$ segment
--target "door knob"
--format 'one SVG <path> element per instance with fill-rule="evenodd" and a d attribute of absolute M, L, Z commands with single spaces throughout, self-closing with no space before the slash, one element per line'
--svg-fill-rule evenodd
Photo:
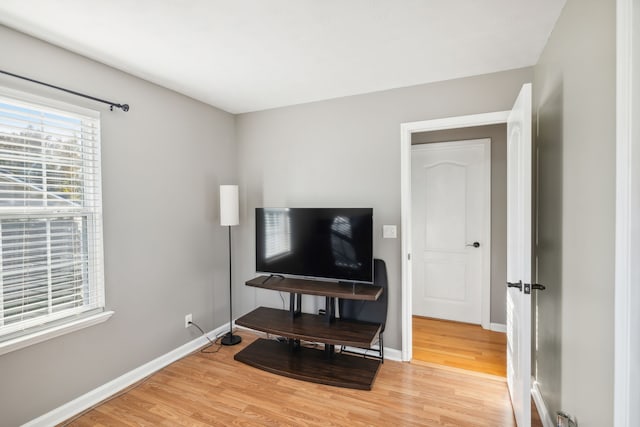
<path fill-rule="evenodd" d="M 465 246 L 469 247 L 473 246 L 472 247 L 476 248 L 480 247 L 480 243 L 476 241 L 471 244 L 466 244 Z"/>
<path fill-rule="evenodd" d="M 513 288 L 511 287 L 518 288 L 521 292 L 522 290 L 522 281 L 520 280 L 517 282 L 506 282 L 508 288 Z"/>

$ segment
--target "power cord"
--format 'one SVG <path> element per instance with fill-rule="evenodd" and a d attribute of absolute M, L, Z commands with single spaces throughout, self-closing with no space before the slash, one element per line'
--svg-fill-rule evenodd
<path fill-rule="evenodd" d="M 210 344 L 206 346 L 201 349 L 200 350 L 201 353 L 209 354 L 213 354 L 218 352 L 222 346 L 218 341 L 224 334 L 221 335 L 216 337 L 213 341 L 209 338 L 201 327 L 194 322 L 189 320 L 188 324 L 191 325 L 195 326 L 205 337 L 209 342 Z M 217 349 L 214 351 L 205 351 L 213 346 L 218 345 Z"/>

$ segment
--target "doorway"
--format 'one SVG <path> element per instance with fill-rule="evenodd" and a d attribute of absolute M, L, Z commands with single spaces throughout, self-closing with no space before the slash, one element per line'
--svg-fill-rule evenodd
<path fill-rule="evenodd" d="M 506 337 L 503 332 L 506 312 L 504 285 L 506 270 L 506 227 L 505 223 L 506 201 L 506 124 L 416 133 L 412 134 L 412 251 L 413 255 L 412 276 L 412 333 L 413 361 L 425 362 L 506 377 Z M 491 318 L 482 321 L 482 305 Z M 491 282 L 499 285 L 492 292 Z M 482 324 L 489 324 L 489 328 L 483 329 Z M 490 253 L 495 246 L 496 256 Z"/>
<path fill-rule="evenodd" d="M 480 126 L 497 125 L 505 125 L 508 116 L 508 112 L 491 113 L 401 124 L 401 168 L 402 174 L 401 178 L 402 230 L 402 254 L 403 258 L 402 273 L 402 359 L 409 362 L 413 357 L 413 293 L 411 288 L 412 280 L 412 232 L 411 209 L 411 150 L 412 140 L 417 141 L 417 138 L 440 131 L 471 128 Z M 484 329 L 492 329 L 491 306 L 491 298 L 484 300 L 481 309 L 481 324 Z M 502 325 L 495 323 L 494 328 L 500 330 Z"/>

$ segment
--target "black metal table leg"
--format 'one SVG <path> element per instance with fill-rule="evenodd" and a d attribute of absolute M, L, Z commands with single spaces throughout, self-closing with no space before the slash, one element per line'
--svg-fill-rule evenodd
<path fill-rule="evenodd" d="M 335 298 L 326 296 L 325 309 L 325 318 L 327 323 L 331 323 L 335 321 Z"/>
<path fill-rule="evenodd" d="M 291 318 L 294 318 L 300 316 L 301 312 L 301 294 L 290 293 L 289 310 Z"/>

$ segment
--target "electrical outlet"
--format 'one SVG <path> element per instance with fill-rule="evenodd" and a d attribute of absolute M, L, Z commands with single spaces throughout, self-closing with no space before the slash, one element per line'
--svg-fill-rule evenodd
<path fill-rule="evenodd" d="M 192 314 L 188 314 L 186 315 L 185 316 L 185 328 L 188 328 L 190 325 L 192 321 Z"/>

